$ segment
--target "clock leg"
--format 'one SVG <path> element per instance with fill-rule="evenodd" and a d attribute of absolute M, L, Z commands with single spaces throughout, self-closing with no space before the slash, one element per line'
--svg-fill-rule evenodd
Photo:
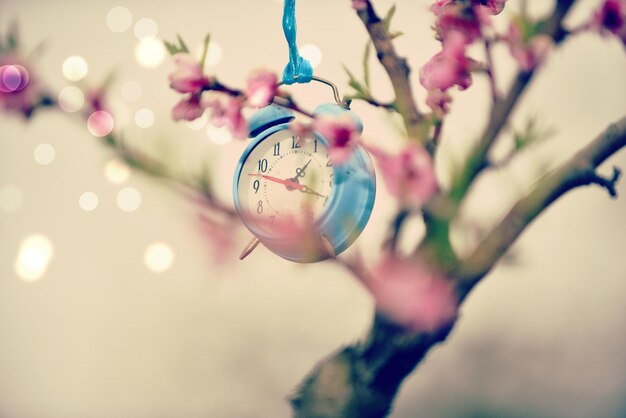
<path fill-rule="evenodd" d="M 256 237 L 254 237 L 244 248 L 241 254 L 240 253 L 239 259 L 242 260 L 246 257 L 257 247 L 260 242 L 260 240 Z"/>
<path fill-rule="evenodd" d="M 326 235 L 321 235 L 321 239 L 324 249 L 327 253 L 332 258 L 336 257 L 336 253 L 333 246 Z"/>

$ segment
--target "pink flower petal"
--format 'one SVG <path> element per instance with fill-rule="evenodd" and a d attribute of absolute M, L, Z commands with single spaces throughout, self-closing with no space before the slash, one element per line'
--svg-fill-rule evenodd
<path fill-rule="evenodd" d="M 367 279 L 365 284 L 373 295 L 379 312 L 398 324 L 416 332 L 434 332 L 442 327 L 449 326 L 455 319 L 457 315 L 457 300 L 452 282 L 440 274 L 426 266 L 423 262 L 400 258 L 390 255 L 385 255 L 374 268 L 371 276 Z"/>
<path fill-rule="evenodd" d="M 253 107 L 260 107 L 265 106 L 271 102 L 276 93 L 277 85 L 277 77 L 275 73 L 268 71 L 260 70 L 253 73 L 249 78 L 246 92 L 247 100 L 247 104 Z"/>
<path fill-rule="evenodd" d="M 371 146 L 367 147 L 377 161 L 381 175 L 389 192 L 406 205 L 420 207 L 427 203 L 438 191 L 438 185 L 431 157 L 421 145 L 411 142 L 399 154 L 391 155 L 377 148 Z"/>

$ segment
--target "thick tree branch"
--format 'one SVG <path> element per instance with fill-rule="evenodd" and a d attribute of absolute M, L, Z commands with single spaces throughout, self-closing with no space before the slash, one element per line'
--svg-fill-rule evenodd
<path fill-rule="evenodd" d="M 446 339 L 453 327 L 453 323 L 433 333 L 412 334 L 377 314 L 371 329 L 363 342 L 358 342 L 340 350 L 321 362 L 303 382 L 291 400 L 296 418 L 383 418 L 389 413 L 396 393 L 402 382 L 416 367 L 432 347 Z M 503 220 L 454 274 L 457 285 L 457 293 L 460 304 L 472 288 L 491 268 L 505 252 L 529 223 L 559 197 L 571 189 L 588 184 L 597 184 L 606 188 L 613 196 L 619 172 L 616 168 L 611 178 L 600 177 L 595 170 L 602 162 L 626 145 L 626 116 L 609 128 L 562 166 L 542 179 L 530 194 L 518 202 Z M 364 277 L 365 272 L 359 262 L 337 260 L 358 277 Z"/>
<path fill-rule="evenodd" d="M 452 326 L 441 329 L 434 333 L 412 334 L 390 322 L 382 316 L 377 314 L 371 329 L 364 341 L 344 348 L 340 350 L 319 364 L 305 380 L 291 400 L 295 418 L 384 418 L 390 411 L 396 394 L 402 382 L 415 368 L 433 346 L 446 339 Z"/>
<path fill-rule="evenodd" d="M 616 167 L 611 178 L 603 177 L 596 173 L 596 168 L 610 156 L 626 145 L 626 116 L 617 122 L 611 125 L 591 143 L 576 154 L 567 162 L 540 180 L 532 192 L 517 202 L 509 212 L 495 228 L 491 231 L 474 252 L 461 266 L 458 274 L 462 289 L 461 293 L 462 297 L 489 271 L 530 223 L 553 202 L 568 191 L 577 187 L 593 184 L 606 188 L 611 196 L 616 196 L 615 186 L 620 173 Z"/>
<path fill-rule="evenodd" d="M 358 16 L 361 19 L 367 30 L 377 53 L 377 57 L 387 73 L 393 86 L 395 97 L 394 106 L 403 117 L 404 123 L 408 136 L 423 142 L 427 139 L 422 137 L 419 126 L 423 118 L 417 107 L 413 94 L 409 77 L 410 72 L 410 68 L 405 58 L 398 56 L 396 52 L 389 32 L 386 30 L 383 22 L 377 14 L 369 0 L 367 0 L 365 9 L 358 10 Z"/>

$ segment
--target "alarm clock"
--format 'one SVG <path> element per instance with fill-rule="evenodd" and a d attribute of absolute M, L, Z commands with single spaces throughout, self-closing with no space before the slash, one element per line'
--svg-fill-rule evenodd
<path fill-rule="evenodd" d="M 375 199 L 375 175 L 371 159 L 363 147 L 357 146 L 349 159 L 341 164 L 334 164 L 329 155 L 329 141 L 317 131 L 304 137 L 291 127 L 296 115 L 290 109 L 275 104 L 271 104 L 257 111 L 249 120 L 249 130 L 250 143 L 242 154 L 235 171 L 233 186 L 234 206 L 244 224 L 255 237 L 244 250 L 240 258 L 244 258 L 260 243 L 279 256 L 291 261 L 304 263 L 320 261 L 340 254 L 354 242 L 368 222 Z M 362 123 L 345 102 L 339 102 L 335 93 L 336 103 L 320 105 L 315 111 L 315 115 L 351 115 L 361 133 Z M 292 233 L 285 233 L 284 228 L 293 225 Z"/>

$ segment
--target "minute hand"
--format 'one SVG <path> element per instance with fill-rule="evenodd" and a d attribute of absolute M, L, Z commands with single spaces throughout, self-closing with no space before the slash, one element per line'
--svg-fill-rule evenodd
<path fill-rule="evenodd" d="M 313 190 L 307 186 L 305 185 L 301 185 L 302 188 L 300 189 L 299 190 L 305 193 L 313 194 L 323 198 L 325 198 L 327 197 Z"/>

